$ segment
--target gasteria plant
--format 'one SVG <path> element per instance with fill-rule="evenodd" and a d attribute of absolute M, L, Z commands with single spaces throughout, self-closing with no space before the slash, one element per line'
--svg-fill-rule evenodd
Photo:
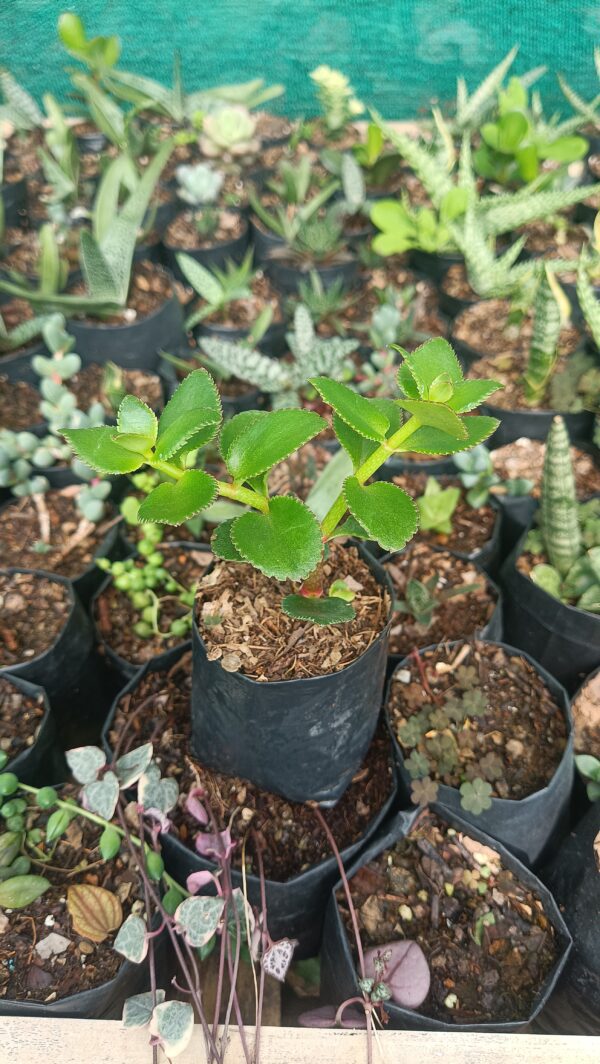
<path fill-rule="evenodd" d="M 348 358 L 359 346 L 358 339 L 343 339 L 339 337 L 322 338 L 316 335 L 310 315 L 305 307 L 299 305 L 295 310 L 293 331 L 286 335 L 293 361 L 272 359 L 256 350 L 248 343 L 235 343 L 214 338 L 202 338 L 200 343 L 208 365 L 217 374 L 226 378 L 232 376 L 244 381 L 270 395 L 273 408 L 295 407 L 301 404 L 301 391 L 308 388 L 310 378 L 317 374 L 323 374 L 335 380 L 351 379 L 353 367 Z"/>
<path fill-rule="evenodd" d="M 600 613 L 600 499 L 593 499 L 587 503 L 578 503 L 576 493 L 569 437 L 562 418 L 555 417 L 547 439 L 541 494 L 540 528 L 528 533 L 524 548 L 535 555 L 544 554 L 549 561 L 534 565 L 531 574 L 532 580 L 550 594 L 562 601 L 593 613 Z"/>
<path fill-rule="evenodd" d="M 306 410 L 246 411 L 223 424 L 220 400 L 214 383 L 206 370 L 193 371 L 180 385 L 159 419 L 136 397 L 126 396 L 119 410 L 117 426 L 65 431 L 65 435 L 80 458 L 102 473 L 129 473 L 148 465 L 171 479 L 155 488 L 139 506 L 140 521 L 177 524 L 205 509 L 219 496 L 241 502 L 249 511 L 220 525 L 211 542 L 217 556 L 233 563 L 246 562 L 276 580 L 293 582 L 298 587 L 283 598 L 282 607 L 289 616 L 319 624 L 341 623 L 354 617 L 352 605 L 335 595 L 324 595 L 321 563 L 330 540 L 351 535 L 376 540 L 384 550 L 400 550 L 415 532 L 419 521 L 415 503 L 403 490 L 388 482 L 367 483 L 390 455 L 408 449 L 422 453 L 451 454 L 480 442 L 493 432 L 498 423 L 493 417 L 465 416 L 498 388 L 495 381 L 465 381 L 457 358 L 447 342 L 437 338 L 405 356 L 397 377 L 401 397 L 393 401 L 366 399 L 341 383 L 319 375 L 309 381 L 333 413 L 333 427 L 339 441 L 351 457 L 354 471 L 320 524 L 310 509 L 295 496 L 269 496 L 268 476 L 272 468 L 318 434 L 328 424 L 319 415 Z M 219 480 L 205 471 L 187 467 L 193 452 L 217 436 L 230 480 Z"/>

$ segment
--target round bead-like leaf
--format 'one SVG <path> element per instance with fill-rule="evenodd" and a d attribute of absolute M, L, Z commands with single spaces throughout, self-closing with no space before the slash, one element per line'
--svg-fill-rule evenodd
<path fill-rule="evenodd" d="M 349 477 L 344 484 L 344 496 L 350 513 L 378 544 L 386 550 L 400 550 L 416 532 L 418 525 L 418 509 L 412 498 L 403 490 L 388 482 L 378 482 L 365 486 L 361 485 L 355 477 Z"/>
<path fill-rule="evenodd" d="M 269 576 L 281 580 L 290 579 L 296 581 L 304 579 L 315 569 L 322 556 L 322 540 L 319 525 L 311 511 L 298 499 L 292 496 L 282 496 L 271 499 L 268 514 L 249 512 L 236 519 L 231 529 L 231 537 L 242 558 Z"/>

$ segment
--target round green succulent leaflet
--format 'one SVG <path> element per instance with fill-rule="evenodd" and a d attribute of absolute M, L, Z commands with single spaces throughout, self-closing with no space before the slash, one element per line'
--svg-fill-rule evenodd
<path fill-rule="evenodd" d="M 218 526 L 211 545 L 217 556 L 231 562 L 247 562 L 275 580 L 301 583 L 300 591 L 284 598 L 283 609 L 292 616 L 319 624 L 342 623 L 353 616 L 353 607 L 337 595 L 323 597 L 317 578 L 327 541 L 343 535 L 375 540 L 386 550 L 401 550 L 418 528 L 419 509 L 407 493 L 391 483 L 369 481 L 390 455 L 407 449 L 436 454 L 453 454 L 481 443 L 497 428 L 496 419 L 475 415 L 464 417 L 498 388 L 494 381 L 465 381 L 458 361 L 448 341 L 434 338 L 411 353 L 400 350 L 403 360 L 397 373 L 398 399 L 368 399 L 338 380 L 321 375 L 309 377 L 309 383 L 331 410 L 336 437 L 351 459 L 353 470 L 320 523 L 308 505 L 293 496 L 269 496 L 268 482 L 270 470 L 320 433 L 328 423 L 314 412 L 296 408 L 243 412 L 223 424 L 220 399 L 212 377 L 203 368 L 187 375 L 158 419 L 139 399 L 127 395 L 119 408 L 117 427 L 66 429 L 64 434 L 79 457 L 98 471 L 115 474 L 149 467 L 165 477 L 140 504 L 137 517 L 141 522 L 179 524 L 210 507 L 219 496 L 240 503 L 248 510 Z M 193 466 L 197 449 L 217 439 L 230 480 L 220 480 Z"/>

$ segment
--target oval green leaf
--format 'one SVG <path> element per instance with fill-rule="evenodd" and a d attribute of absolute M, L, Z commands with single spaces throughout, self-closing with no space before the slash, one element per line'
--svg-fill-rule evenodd
<path fill-rule="evenodd" d="M 149 440 L 150 444 L 154 443 L 157 435 L 158 421 L 153 411 L 141 400 L 133 395 L 126 395 L 120 404 L 117 415 L 117 428 L 119 433 L 142 437 Z"/>
<path fill-rule="evenodd" d="M 316 436 L 327 424 L 325 420 L 315 413 L 299 409 L 283 409 L 267 413 L 262 418 L 244 420 L 244 430 L 235 434 L 226 445 L 226 464 L 233 479 L 237 482 L 244 482 L 269 470 L 276 464 L 286 458 L 304 444 Z"/>
<path fill-rule="evenodd" d="M 206 370 L 200 369 L 191 372 L 179 386 L 161 414 L 158 425 L 158 432 L 155 450 L 156 456 L 161 459 L 171 458 L 184 450 L 188 451 L 200 447 L 213 438 L 222 419 L 221 401 L 213 380 Z"/>
<path fill-rule="evenodd" d="M 307 621 L 323 626 L 351 621 L 355 616 L 355 611 L 349 604 L 338 597 L 329 597 L 317 598 L 293 594 L 285 597 L 282 602 L 282 609 L 289 616 L 298 620 Z"/>
<path fill-rule="evenodd" d="M 367 399 L 340 382 L 332 380 L 326 377 L 314 377 L 309 380 L 324 401 L 330 405 L 337 415 L 356 432 L 365 438 L 378 441 L 383 440 L 389 428 L 388 418 L 378 409 L 373 400 Z"/>
<path fill-rule="evenodd" d="M 182 523 L 208 507 L 215 499 L 218 493 L 216 480 L 211 476 L 202 470 L 191 469 L 184 472 L 182 477 L 177 482 L 163 482 L 152 490 L 141 503 L 138 510 L 138 522 L 177 525 Z"/>
<path fill-rule="evenodd" d="M 113 438 L 115 434 L 114 427 L 106 426 L 65 430 L 62 434 L 70 444 L 78 458 L 95 470 L 103 474 L 116 474 L 133 472 L 143 464 L 143 456 L 138 452 L 134 452 L 119 445 Z"/>
<path fill-rule="evenodd" d="M 44 876 L 31 875 L 13 876 L 0 884 L 0 908 L 9 909 L 23 909 L 35 901 L 50 887 L 50 883 Z"/>
<path fill-rule="evenodd" d="M 344 496 L 350 513 L 370 535 L 385 550 L 400 550 L 415 533 L 418 527 L 418 509 L 412 498 L 404 491 L 395 485 L 387 482 L 378 482 L 365 486 L 361 485 L 356 477 L 349 477 L 344 486 Z"/>
<path fill-rule="evenodd" d="M 399 399 L 397 402 L 400 407 L 416 417 L 422 425 L 429 426 L 446 433 L 456 439 L 466 439 L 467 432 L 462 420 L 456 413 L 444 404 L 423 399 Z"/>
<path fill-rule="evenodd" d="M 297 498 L 289 496 L 271 498 L 268 514 L 256 513 L 246 513 L 236 519 L 231 529 L 232 540 L 242 558 L 269 576 L 281 580 L 290 579 L 296 581 L 306 578 L 318 564 L 322 555 L 322 539 L 319 525 L 311 511 Z"/>

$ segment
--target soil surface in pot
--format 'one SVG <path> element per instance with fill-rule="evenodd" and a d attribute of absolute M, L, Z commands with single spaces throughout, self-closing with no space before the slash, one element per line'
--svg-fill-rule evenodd
<path fill-rule="evenodd" d="M 107 414 L 114 416 L 116 412 L 107 396 L 105 388 L 107 367 L 94 363 L 85 367 L 75 376 L 69 380 L 67 386 L 76 395 L 78 408 L 86 412 L 93 403 L 101 402 Z M 138 369 L 118 369 L 121 376 L 121 391 L 123 395 L 132 394 L 143 401 L 154 411 L 161 411 L 163 404 L 163 393 L 161 380 L 157 374 Z M 119 405 L 118 397 L 115 405 Z"/>
<path fill-rule="evenodd" d="M 540 493 L 545 451 L 545 442 L 522 437 L 504 446 L 490 451 L 494 470 L 503 480 L 525 478 L 533 482 L 532 495 L 538 499 Z M 571 451 L 574 469 L 577 495 L 579 499 L 584 499 L 600 491 L 600 469 L 596 464 L 592 455 L 574 446 Z"/>
<path fill-rule="evenodd" d="M 537 220 L 526 225 L 515 231 L 515 236 L 526 236 L 526 250 L 534 255 L 550 259 L 560 258 L 574 261 L 576 271 L 576 262 L 579 258 L 582 246 L 588 243 L 589 239 L 588 233 L 583 226 L 570 224 L 559 228 L 549 221 Z"/>
<path fill-rule="evenodd" d="M 0 512 L 0 567 L 18 566 L 41 569 L 71 578 L 79 576 L 90 566 L 106 535 L 115 522 L 115 513 L 111 503 L 107 504 L 105 517 L 96 524 L 87 520 L 76 508 L 76 498 L 81 486 L 71 485 L 63 489 L 49 491 L 40 496 L 28 496 L 15 500 Z"/>
<path fill-rule="evenodd" d="M 310 123 L 310 132 L 309 139 L 311 144 L 315 147 L 321 148 L 326 147 L 332 150 L 345 151 L 361 141 L 362 135 L 360 131 L 353 125 L 349 124 L 339 131 L 333 132 L 328 129 L 322 120 L 318 119 Z"/>
<path fill-rule="evenodd" d="M 478 508 L 471 507 L 467 501 L 461 487 L 461 495 L 451 518 L 452 532 L 447 534 L 419 528 L 418 534 L 419 540 L 454 551 L 470 555 L 480 551 L 491 539 L 497 518 L 496 510 L 490 505 L 486 504 Z M 392 478 L 393 483 L 401 487 L 416 499 L 423 495 L 426 487 L 427 477 L 425 472 L 421 474 L 403 474 Z M 456 479 L 445 476 L 435 478 L 443 488 L 450 486 L 460 487 L 460 482 Z"/>
<path fill-rule="evenodd" d="M 155 312 L 173 295 L 173 289 L 169 275 L 159 265 L 143 260 L 133 266 L 126 309 L 120 313 L 100 318 L 89 315 L 82 315 L 82 319 L 91 323 L 108 326 L 112 325 L 123 326 L 142 320 Z M 81 281 L 68 289 L 68 293 L 74 295 L 86 295 L 85 282 Z"/>
<path fill-rule="evenodd" d="M 391 579 L 396 600 L 405 602 L 408 582 L 414 580 L 424 583 L 437 576 L 438 583 L 433 595 L 442 599 L 434 612 L 430 626 L 418 623 L 411 613 L 394 611 L 388 651 L 392 654 L 408 655 L 414 648 L 475 635 L 488 623 L 496 605 L 496 596 L 484 573 L 471 564 L 446 551 L 434 550 L 424 543 L 415 542 L 406 550 L 385 563 L 385 568 Z M 442 595 L 450 591 L 452 596 L 443 600 Z"/>
<path fill-rule="evenodd" d="M 16 666 L 34 659 L 52 646 L 67 622 L 72 606 L 68 588 L 61 583 L 46 578 L 42 575 L 29 573 L 0 573 L 0 667 Z"/>
<path fill-rule="evenodd" d="M 352 604 L 356 612 L 355 619 L 344 624 L 323 627 L 297 621 L 286 615 L 281 608 L 281 600 L 296 588 L 289 582 L 282 583 L 271 579 L 248 565 L 217 562 L 213 570 L 200 580 L 196 603 L 199 627 L 210 660 L 220 660 L 227 671 L 239 671 L 252 679 L 265 682 L 320 676 L 341 671 L 367 650 L 385 627 L 388 617 L 388 596 L 354 546 L 342 546 L 334 540 L 328 559 L 323 563 L 324 591 L 338 578 L 348 581 L 357 594 Z"/>
<path fill-rule="evenodd" d="M 294 123 L 284 116 L 277 115 L 267 111 L 261 111 L 254 115 L 256 122 L 256 135 L 263 139 L 273 139 L 283 137 L 290 137 L 294 129 Z"/>
<path fill-rule="evenodd" d="M 120 591 L 112 583 L 95 600 L 95 618 L 100 634 L 115 653 L 128 662 L 141 665 L 158 655 L 178 645 L 183 641 L 181 636 L 157 634 L 146 638 L 138 636 L 133 630 L 133 626 L 140 620 L 140 613 L 135 609 L 126 592 Z M 164 566 L 176 581 L 188 590 L 193 590 L 195 584 L 212 560 L 212 554 L 207 551 L 186 551 L 167 547 L 164 551 Z M 159 593 L 159 604 L 158 628 L 161 633 L 168 633 L 171 621 L 187 616 L 190 608 L 181 603 L 177 595 Z M 141 570 L 145 563 L 145 558 L 140 558 L 136 564 Z"/>
<path fill-rule="evenodd" d="M 0 428 L 16 431 L 26 430 L 41 423 L 43 419 L 39 411 L 39 406 L 41 399 L 39 392 L 31 385 L 23 381 L 14 381 L 4 375 L 0 375 Z"/>
<path fill-rule="evenodd" d="M 282 314 L 278 296 L 265 275 L 260 270 L 254 277 L 250 285 L 251 295 L 247 298 L 234 300 L 204 319 L 201 324 L 216 325 L 226 328 L 237 329 L 250 329 L 266 306 L 270 306 L 273 313 L 273 322 L 282 322 Z"/>
<path fill-rule="evenodd" d="M 258 873 L 252 833 L 261 847 L 266 879 L 283 882 L 330 857 L 331 850 L 309 804 L 294 803 L 258 788 L 249 781 L 217 773 L 199 764 L 190 754 L 191 708 L 191 656 L 188 652 L 167 672 L 148 674 L 135 689 L 121 699 L 109 735 L 111 748 L 122 753 L 147 741 L 152 741 L 156 762 L 162 764 L 164 773 L 177 779 L 180 790 L 179 804 L 170 815 L 176 836 L 191 849 L 201 826 L 185 809 L 186 797 L 194 787 L 202 787 L 220 828 L 230 826 L 232 837 L 238 843 L 233 855 L 234 868 L 242 865 L 241 843 L 247 838 L 246 865 L 248 872 Z M 347 790 L 335 807 L 323 812 L 341 851 L 358 840 L 389 796 L 392 786 L 389 740 L 381 728 L 370 748 L 364 763 Z"/>
<path fill-rule="evenodd" d="M 306 444 L 275 467 L 269 477 L 269 490 L 272 494 L 285 495 L 292 494 L 298 496 L 302 501 L 306 500 L 318 477 L 333 456 L 331 452 L 317 443 L 310 442 Z"/>
<path fill-rule="evenodd" d="M 200 232 L 195 219 L 201 217 L 202 212 L 198 210 L 197 215 L 190 211 L 181 212 L 170 222 L 165 231 L 163 241 L 168 247 L 180 249 L 187 251 L 214 247 L 220 244 L 234 240 L 242 236 L 248 226 L 243 214 L 225 209 L 219 211 L 217 228 L 209 235 L 204 235 Z"/>
<path fill-rule="evenodd" d="M 574 745 L 576 753 L 586 753 L 600 759 L 600 671 L 597 671 L 582 687 L 572 704 L 572 709 L 574 721 Z"/>
<path fill-rule="evenodd" d="M 357 911 L 363 949 L 406 938 L 416 941 L 424 952 L 430 966 L 431 984 L 428 996 L 416 1012 L 443 1022 L 455 1025 L 525 1020 L 536 996 L 559 957 L 555 931 L 539 897 L 506 868 L 496 850 L 449 827 L 433 813 L 425 810 L 408 835 L 358 871 L 350 881 L 351 896 Z M 354 941 L 346 900 L 341 890 L 337 898 L 350 943 Z"/>
<path fill-rule="evenodd" d="M 467 275 L 466 269 L 463 263 L 456 263 L 451 266 L 445 274 L 441 284 L 443 291 L 450 296 L 458 299 L 470 302 L 477 302 L 479 298 L 470 285 Z"/>
<path fill-rule="evenodd" d="M 514 655 L 495 645 L 472 641 L 450 649 L 442 645 L 410 658 L 392 677 L 387 706 L 392 727 L 405 756 L 405 766 L 412 778 L 419 781 L 426 777 L 454 787 L 477 778 L 487 780 L 493 797 L 518 800 L 544 788 L 551 780 L 561 760 L 567 741 L 567 727 L 564 715 L 536 670 L 522 656 Z M 415 798 L 419 798 L 420 787 L 415 787 Z"/>
<path fill-rule="evenodd" d="M 7 755 L 9 762 L 34 744 L 45 712 L 44 699 L 41 693 L 35 696 L 27 695 L 5 676 L 0 676 L 0 751 Z"/>
<path fill-rule="evenodd" d="M 82 818 L 73 819 L 56 844 L 48 847 L 49 862 L 32 864 L 31 874 L 44 875 L 52 885 L 37 901 L 22 909 L 0 913 L 0 999 L 49 1003 L 99 986 L 114 978 L 123 963 L 123 958 L 111 948 L 117 931 L 110 932 L 102 942 L 95 942 L 76 931 L 68 906 L 69 888 L 85 885 L 109 891 L 118 901 L 124 920 L 134 908 L 138 916 L 143 914 L 141 882 L 126 849 L 110 862 L 102 862 L 98 846 L 101 828 Z M 43 826 L 50 814 L 33 811 L 27 814 L 29 827 Z"/>

